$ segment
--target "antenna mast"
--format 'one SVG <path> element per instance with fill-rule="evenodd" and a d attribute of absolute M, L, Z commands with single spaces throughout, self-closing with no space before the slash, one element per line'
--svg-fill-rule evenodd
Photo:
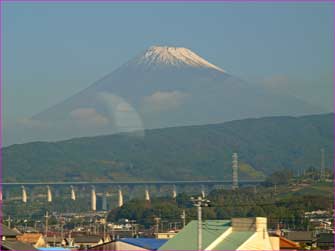
<path fill-rule="evenodd" d="M 233 153 L 232 158 L 233 159 L 232 162 L 232 188 L 233 190 L 238 189 L 239 185 L 238 187 L 238 155 L 237 153 Z"/>

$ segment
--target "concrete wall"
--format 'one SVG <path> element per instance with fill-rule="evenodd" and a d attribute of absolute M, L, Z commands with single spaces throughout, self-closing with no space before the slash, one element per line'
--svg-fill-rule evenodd
<path fill-rule="evenodd" d="M 174 237 L 177 233 L 176 233 L 170 232 L 172 233 L 155 233 L 155 238 L 160 239 L 169 239 Z"/>
<path fill-rule="evenodd" d="M 267 230 L 267 218 L 263 217 L 257 217 L 253 218 L 232 218 L 232 227 L 233 231 L 250 231 L 256 232 L 237 249 L 239 250 L 279 250 L 279 237 L 269 237 Z"/>
<path fill-rule="evenodd" d="M 270 236 L 269 239 L 270 237 L 270 241 L 273 248 L 273 250 L 280 250 L 280 238 L 278 237 Z"/>
<path fill-rule="evenodd" d="M 115 250 L 125 250 L 129 251 L 136 250 L 147 250 L 147 249 L 132 245 L 121 241 L 117 241 L 115 245 Z"/>
<path fill-rule="evenodd" d="M 257 232 L 253 235 L 239 247 L 238 248 L 237 250 L 280 250 L 279 245 L 279 237 L 271 237 L 271 240 L 267 232 L 261 232 Z"/>
<path fill-rule="evenodd" d="M 232 221 L 232 225 L 233 231 L 263 231 L 264 228 L 266 232 L 267 230 L 267 218 L 263 217 L 256 217 L 254 218 L 233 218 Z"/>
<path fill-rule="evenodd" d="M 89 250 L 94 250 L 107 251 L 113 250 L 118 251 L 125 250 L 129 251 L 142 250 L 148 250 L 137 246 L 136 246 L 120 241 L 113 241 L 113 242 L 102 244 L 104 245 L 97 245 L 99 246 L 89 248 Z"/>

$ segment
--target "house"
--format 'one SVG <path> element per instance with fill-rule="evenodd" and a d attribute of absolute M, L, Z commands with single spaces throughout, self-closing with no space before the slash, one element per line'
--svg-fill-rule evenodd
<path fill-rule="evenodd" d="M 57 247 L 46 247 L 48 248 L 42 247 L 44 248 L 38 248 L 38 250 L 43 251 L 70 251 L 73 250 L 69 248 Z"/>
<path fill-rule="evenodd" d="M 299 244 L 290 240 L 285 238 L 285 237 L 280 236 L 279 239 L 280 237 L 280 250 L 297 250 L 301 248 Z"/>
<path fill-rule="evenodd" d="M 286 238 L 292 241 L 297 242 L 301 245 L 305 245 L 312 246 L 315 242 L 316 239 L 314 238 L 313 233 L 312 231 L 293 231 L 289 232 L 286 232 L 285 235 Z"/>
<path fill-rule="evenodd" d="M 93 235 L 83 235 L 81 236 L 76 236 L 72 238 L 68 238 L 67 241 L 70 245 L 70 246 L 84 248 L 88 248 L 92 246 L 95 246 L 99 244 L 103 244 L 104 242 L 103 238 L 101 236 Z"/>
<path fill-rule="evenodd" d="M 253 218 L 234 218 L 231 220 L 211 220 L 203 221 L 202 226 L 202 249 L 205 250 L 279 250 L 279 237 L 270 237 L 267 231 L 267 219 L 262 217 L 257 217 Z M 197 241 L 197 235 L 198 221 L 192 221 L 174 237 L 161 246 L 158 250 L 198 250 Z"/>
<path fill-rule="evenodd" d="M 334 234 L 332 233 L 320 233 L 317 237 L 317 246 L 323 250 L 334 250 Z"/>
<path fill-rule="evenodd" d="M 156 250 L 164 244 L 167 240 L 167 239 L 146 238 L 124 238 L 120 240 L 119 241 L 119 248 L 121 248 L 116 250 Z"/>
<path fill-rule="evenodd" d="M 134 237 L 134 232 L 131 230 L 117 230 L 113 229 L 112 232 L 113 232 L 112 236 L 116 237 L 111 239 L 113 239 L 117 238 L 118 239 L 123 238 L 127 238 Z"/>
<path fill-rule="evenodd" d="M 0 250 L 38 250 L 31 245 L 27 243 L 22 242 L 18 240 L 17 239 L 17 238 L 20 233 L 17 233 L 19 232 L 13 230 L 2 224 L 1 225 L 1 241 Z"/>
<path fill-rule="evenodd" d="M 9 228 L 5 225 L 1 224 L 1 234 L 2 240 L 8 239 L 8 240 L 12 239 L 16 239 L 16 238 L 20 233 L 17 231 L 15 231 Z"/>
<path fill-rule="evenodd" d="M 65 239 L 60 236 L 59 236 L 53 235 L 55 236 L 50 236 L 44 237 L 45 241 L 46 241 L 48 246 L 55 247 L 60 247 L 65 245 Z"/>
<path fill-rule="evenodd" d="M 45 247 L 47 246 L 47 242 L 46 241 L 41 233 L 24 233 L 24 234 L 17 236 L 17 239 L 22 242 L 31 244 L 32 245 L 36 248 L 41 247 Z"/>
<path fill-rule="evenodd" d="M 3 240 L 1 243 L 1 250 L 38 250 L 32 246 L 32 245 L 15 240 Z"/>
<path fill-rule="evenodd" d="M 156 239 L 169 239 L 174 237 L 177 233 L 176 231 L 168 231 L 170 232 L 165 232 L 155 233 L 154 235 Z"/>
<path fill-rule="evenodd" d="M 128 251 L 135 250 L 156 250 L 161 246 L 167 241 L 167 239 L 145 238 L 123 238 L 121 239 L 102 244 L 91 247 L 89 250 L 130 250 Z"/>

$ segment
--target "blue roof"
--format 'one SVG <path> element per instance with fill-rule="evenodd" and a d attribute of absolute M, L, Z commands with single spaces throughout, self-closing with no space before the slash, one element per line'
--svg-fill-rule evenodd
<path fill-rule="evenodd" d="M 44 248 L 40 247 L 42 248 L 37 248 L 38 250 L 45 251 L 54 251 L 52 250 L 59 251 L 70 251 L 71 249 L 64 248 L 60 247 L 47 247 L 49 248 L 43 247 Z"/>
<path fill-rule="evenodd" d="M 169 239 L 164 239 L 146 238 L 121 238 L 120 240 L 129 244 L 133 245 L 147 249 L 152 250 L 156 250 L 164 244 Z"/>

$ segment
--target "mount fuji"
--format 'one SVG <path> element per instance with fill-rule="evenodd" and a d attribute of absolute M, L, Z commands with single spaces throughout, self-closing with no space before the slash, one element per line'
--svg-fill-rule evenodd
<path fill-rule="evenodd" d="M 322 113 L 323 110 L 296 98 L 271 92 L 261 87 L 256 87 L 228 73 L 224 69 L 209 62 L 187 48 L 160 46 L 153 46 L 85 89 L 66 100 L 24 121 L 17 133 L 18 137 L 17 142 L 25 142 L 35 140 L 58 140 L 76 137 L 100 135 L 122 132 L 136 131 L 137 134 L 142 135 L 145 129 L 191 125 L 209 124 L 254 117 Z"/>

